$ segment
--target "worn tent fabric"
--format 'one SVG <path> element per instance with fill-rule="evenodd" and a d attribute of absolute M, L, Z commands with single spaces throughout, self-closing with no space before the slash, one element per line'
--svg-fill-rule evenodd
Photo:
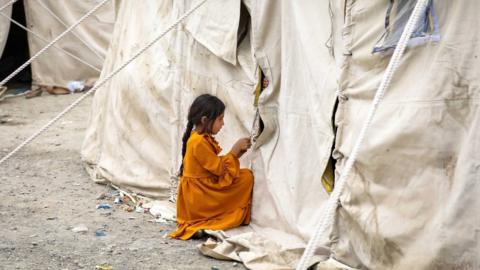
<path fill-rule="evenodd" d="M 224 150 L 228 148 L 236 137 L 248 134 L 254 115 L 252 104 L 255 85 L 255 66 L 260 66 L 271 83 L 260 97 L 259 107 L 265 128 L 252 152 L 243 162 L 255 171 L 252 226 L 217 234 L 222 241 L 203 245 L 202 252 L 211 256 L 241 260 L 251 269 L 293 269 L 322 212 L 322 207 L 328 196 L 321 184 L 321 178 L 331 153 L 336 161 L 336 176 L 340 174 L 366 116 L 371 100 L 390 57 L 371 54 L 372 49 L 383 32 L 388 1 L 355 0 L 329 1 L 250 0 L 244 2 L 250 12 L 252 28 L 248 38 L 237 49 L 237 66 L 227 62 L 221 51 L 206 47 L 194 35 L 202 33 L 208 41 L 209 29 L 187 29 L 184 23 L 96 93 L 82 154 L 88 168 L 97 181 L 108 181 L 157 198 L 168 198 L 171 179 L 179 168 L 180 140 L 184 127 L 187 107 L 195 95 L 206 92 L 217 94 L 227 102 L 226 126 L 219 138 Z M 434 1 L 442 39 L 437 43 L 429 43 L 408 50 L 378 111 L 347 186 L 332 230 L 319 249 L 314 261 L 326 258 L 330 248 L 333 258 L 352 267 L 376 269 L 476 269 L 478 260 L 479 208 L 478 187 L 479 167 L 478 56 L 478 19 L 475 12 L 480 6 L 475 0 L 460 1 Z M 108 74 L 190 7 L 192 1 L 144 2 L 140 5 L 122 1 L 112 44 L 103 73 Z M 199 12 L 222 15 L 223 10 L 212 9 L 220 0 L 210 0 Z M 337 89 L 339 105 L 335 108 Z"/>
<path fill-rule="evenodd" d="M 341 199 L 343 207 L 339 209 L 333 249 L 335 258 L 355 267 L 374 269 L 475 269 L 479 267 L 480 202 L 478 181 L 480 174 L 480 164 L 479 143 L 480 139 L 479 42 L 480 32 L 477 26 L 480 22 L 477 12 L 480 7 L 480 2 L 473 0 L 461 1 L 434 1 L 440 25 L 441 41 L 408 50 L 377 112 L 371 129 L 357 159 L 354 172 Z M 374 44 L 382 29 L 388 1 L 348 0 L 345 7 L 338 4 L 335 10 L 336 14 L 345 9 L 345 23 L 342 29 L 342 42 L 351 54 L 343 59 L 339 84 L 342 98 L 338 107 L 335 121 L 338 128 L 334 153 L 337 159 L 337 175 L 341 172 L 358 134 L 369 105 L 389 58 L 370 54 Z"/>
<path fill-rule="evenodd" d="M 250 269 L 293 269 L 300 256 L 306 241 L 313 232 L 314 222 L 320 217 L 322 207 L 328 196 L 321 184 L 321 178 L 328 161 L 333 140 L 333 133 L 331 125 L 331 114 L 335 100 L 335 75 L 334 62 L 325 44 L 330 36 L 330 22 L 328 10 L 328 2 L 314 1 L 299 3 L 292 1 L 254 1 L 251 6 L 252 26 L 252 44 L 256 59 L 269 80 L 270 84 L 260 97 L 260 111 L 265 124 L 265 129 L 258 139 L 259 148 L 255 152 L 253 163 L 255 178 L 252 225 L 253 232 L 241 233 L 238 229 L 227 233 L 233 236 L 217 245 L 204 245 L 201 250 L 212 257 L 228 251 L 229 258 L 243 261 Z M 319 249 L 316 261 L 328 254 L 325 249 Z M 311 27 L 314 25 L 325 25 L 321 28 Z"/>
<path fill-rule="evenodd" d="M 55 44 L 101 70 L 112 33 L 115 16 L 113 0 L 111 0 L 72 31 L 81 38 L 88 46 L 84 44 L 81 40 L 71 33 L 67 35 Z M 81 1 L 38 0 L 34 1 L 24 1 L 28 28 L 47 40 L 51 41 L 63 32 L 85 14 L 101 2 L 97 0 Z M 51 48 L 32 63 L 32 79 L 34 84 L 52 86 L 67 86 L 68 81 L 95 78 L 99 76 L 99 72 L 74 59 L 57 49 Z M 34 55 L 48 44 L 29 33 L 28 35 L 30 55 Z M 52 11 L 53 16 L 45 7 Z"/>
<path fill-rule="evenodd" d="M 7 41 L 8 35 L 10 28 L 10 21 L 6 18 L 2 16 L 0 18 L 0 56 L 1 56 L 5 47 Z M 10 17 L 12 12 L 12 7 L 11 5 L 0 11 L 1 12 L 7 16 Z M 8 3 L 10 1 L 8 0 L 1 0 L 0 2 L 0 6 L 2 6 Z"/>
<path fill-rule="evenodd" d="M 222 1 L 212 1 L 206 5 L 208 5 L 208 9 L 213 12 L 201 12 L 192 14 L 185 24 L 186 28 L 196 40 L 216 55 L 235 65 L 236 63 L 237 33 L 240 17 L 240 8 L 241 0 L 226 0 Z M 223 12 L 214 12 L 219 10 Z"/>
<path fill-rule="evenodd" d="M 254 210 L 252 228 L 266 236 L 271 245 L 283 246 L 283 254 L 292 253 L 289 268 L 293 266 L 313 228 L 314 222 L 319 217 L 322 204 L 327 197 L 320 180 L 328 160 L 333 138 L 330 116 L 334 102 L 334 77 L 326 64 L 332 61 L 324 44 L 329 39 L 330 27 L 320 31 L 306 26 L 329 24 L 327 3 L 313 3 L 303 6 L 275 1 L 265 1 L 251 6 L 253 20 L 252 45 L 249 37 L 238 47 L 236 67 L 200 44 L 190 32 L 181 27 L 174 30 L 154 48 L 129 66 L 125 72 L 96 93 L 91 119 L 82 154 L 94 178 L 99 181 L 107 180 L 141 193 L 160 198 L 168 198 L 171 177 L 175 176 L 179 166 L 181 135 L 185 125 L 186 110 L 195 95 L 205 92 L 215 93 L 227 102 L 226 126 L 219 139 L 226 150 L 238 136 L 247 135 L 253 119 L 253 105 L 256 73 L 252 63 L 252 47 L 255 52 L 255 60 L 271 82 L 260 98 L 260 110 L 266 128 L 258 140 L 257 148 L 246 161 L 250 160 L 255 173 Z M 191 5 L 184 6 L 178 1 L 169 4 L 147 3 L 138 6 L 124 0 L 121 5 L 111 49 L 104 70 L 105 74 L 125 61 L 136 49 L 150 40 Z M 208 8 L 216 5 L 215 1 L 210 1 L 202 12 L 207 12 L 214 16 L 225 11 Z M 288 12 L 285 16 L 295 16 L 296 25 L 281 20 L 280 12 Z M 260 256 L 253 250 L 250 255 L 254 268 Z M 318 18 L 316 10 L 324 10 L 324 16 Z M 318 98 L 324 92 L 317 90 L 325 87 L 325 99 Z M 206 28 L 197 30 L 207 35 Z M 135 19 L 138 14 L 142 14 L 142 20 Z M 303 12 L 309 12 L 310 16 L 304 16 Z M 300 27 L 309 31 L 297 31 Z M 297 96 L 299 88 L 303 93 Z M 288 50 L 280 50 L 285 45 Z M 326 61 L 316 61 L 317 57 Z M 276 258 L 272 255 L 267 261 Z M 290 157 L 288 163 L 283 159 Z"/>
<path fill-rule="evenodd" d="M 221 133 L 219 140 L 225 150 L 229 148 L 237 136 L 248 136 L 248 129 L 253 118 L 251 90 L 255 86 L 251 79 L 254 70 L 251 59 L 251 51 L 248 38 L 238 49 L 238 65 L 233 65 L 216 56 L 200 44 L 183 26 L 173 30 L 153 47 L 135 61 L 107 86 L 97 90 L 93 106 L 93 111 L 82 153 L 84 159 L 99 176 L 105 177 L 112 182 L 153 197 L 166 199 L 169 195 L 171 177 L 175 177 L 180 166 L 181 137 L 185 127 L 188 107 L 196 95 L 208 92 L 218 95 L 228 105 L 225 120 L 229 128 Z M 139 5 L 131 1 L 122 1 L 111 47 L 104 70 L 106 74 L 123 63 L 137 50 L 155 37 L 190 6 L 185 7 L 180 1 L 159 3 L 152 1 Z"/>

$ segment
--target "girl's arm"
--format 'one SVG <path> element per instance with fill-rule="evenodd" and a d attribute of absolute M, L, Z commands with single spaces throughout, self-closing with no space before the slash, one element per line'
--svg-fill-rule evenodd
<path fill-rule="evenodd" d="M 193 154 L 201 166 L 213 174 L 217 176 L 221 177 L 227 174 L 233 177 L 238 177 L 240 168 L 239 162 L 236 156 L 231 152 L 230 152 L 224 156 L 219 156 L 213 151 L 212 147 L 206 140 L 201 140 L 193 146 Z"/>

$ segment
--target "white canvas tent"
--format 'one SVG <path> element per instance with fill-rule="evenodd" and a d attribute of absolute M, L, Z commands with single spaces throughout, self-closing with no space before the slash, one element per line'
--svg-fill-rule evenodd
<path fill-rule="evenodd" d="M 7 41 L 7 37 L 10 29 L 10 21 L 6 18 L 2 17 L 1 19 L 0 17 L 0 37 L 2 37 L 0 40 L 0 52 L 3 52 L 5 46 Z M 13 6 L 9 5 L 1 12 L 10 18 L 12 11 L 12 7 Z M 0 6 L 2 6 L 8 3 L 9 2 L 4 0 L 0 2 Z"/>
<path fill-rule="evenodd" d="M 368 111 L 372 98 L 390 58 L 388 54 L 373 54 L 372 50 L 385 31 L 385 23 L 390 1 L 352 0 L 341 1 L 211 0 L 96 93 L 82 153 L 87 168 L 96 182 L 108 181 L 142 194 L 168 200 L 171 184 L 180 164 L 180 144 L 188 107 L 195 96 L 207 92 L 217 95 L 227 103 L 226 126 L 218 139 L 227 149 L 237 137 L 248 135 L 254 118 L 253 93 L 257 82 L 257 66 L 263 70 L 271 85 L 260 95 L 259 110 L 266 126 L 252 152 L 241 162 L 254 170 L 255 179 L 252 224 L 248 227 L 217 234 L 223 241 L 202 245 L 202 253 L 219 258 L 240 260 L 250 269 L 293 269 L 319 219 L 328 196 L 320 183 L 329 159 L 333 156 L 336 178 L 341 173 Z M 340 202 L 334 225 L 316 253 L 315 261 L 325 260 L 329 256 L 351 267 L 366 269 L 476 269 L 479 259 L 480 203 L 478 180 L 480 176 L 479 81 L 479 59 L 478 0 L 460 1 L 432 1 L 441 37 L 408 49 L 376 114 Z M 146 1 L 141 4 L 121 0 L 111 47 L 102 73 L 105 77 L 197 1 Z M 237 45 L 241 2 L 247 7 L 251 19 L 248 37 Z"/>
<path fill-rule="evenodd" d="M 94 67 L 87 66 L 58 49 L 52 47 L 33 62 L 31 66 L 32 72 L 32 83 L 38 85 L 66 87 L 68 82 L 76 80 L 82 81 L 93 78 L 97 78 L 102 67 L 112 33 L 115 17 L 114 0 L 108 2 L 94 14 L 73 30 L 73 32 L 61 39 L 56 45 Z M 19 0 L 15 5 L 23 1 L 25 9 L 26 27 L 35 34 L 28 33 L 28 45 L 31 56 L 44 48 L 51 41 L 63 32 L 100 2 L 96 0 L 81 1 L 31 0 Z M 1 11 L 0 24 L 0 55 L 3 50 L 7 41 L 9 31 L 25 31 L 12 24 L 8 18 L 11 16 L 12 5 Z M 1 0 L 1 7 L 11 1 Z M 43 37 L 46 41 L 42 40 L 38 36 Z"/>

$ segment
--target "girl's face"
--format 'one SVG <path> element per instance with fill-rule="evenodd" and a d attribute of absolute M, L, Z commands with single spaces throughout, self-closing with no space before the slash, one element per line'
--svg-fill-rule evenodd
<path fill-rule="evenodd" d="M 224 113 L 223 113 L 215 119 L 212 126 L 212 130 L 211 130 L 213 135 L 217 134 L 220 131 L 224 124 Z"/>

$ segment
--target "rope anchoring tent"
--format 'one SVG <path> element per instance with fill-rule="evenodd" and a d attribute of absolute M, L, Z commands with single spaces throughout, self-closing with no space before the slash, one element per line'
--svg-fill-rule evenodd
<path fill-rule="evenodd" d="M 337 207 L 339 202 L 339 198 L 343 191 L 351 171 L 358 155 L 360 147 L 362 146 L 366 134 L 372 123 L 374 116 L 379 104 L 383 97 L 385 92 L 388 87 L 395 72 L 398 67 L 409 40 L 421 16 L 425 11 L 429 0 L 418 0 L 414 9 L 404 30 L 397 46 L 388 65 L 384 75 L 373 100 L 366 120 L 357 139 L 356 143 L 346 163 L 345 168 L 341 175 L 339 180 L 335 185 L 334 189 L 326 205 L 326 210 L 318 222 L 313 235 L 309 241 L 303 254 L 296 268 L 298 270 L 306 270 L 308 267 L 315 250 L 321 238 L 333 224 Z"/>
<path fill-rule="evenodd" d="M 0 16 L 1 16 L 9 20 L 14 24 L 41 40 L 47 43 L 49 42 L 48 40 L 37 34 L 26 27 L 20 23 L 10 17 L 6 15 L 2 12 L 0 10 Z M 75 59 L 98 72 L 102 71 L 93 65 L 85 61 L 71 53 L 56 45 L 53 45 L 53 47 L 61 51 Z"/>
<path fill-rule="evenodd" d="M 11 0 L 11 1 L 0 7 L 0 11 L 2 11 L 6 8 L 15 3 L 17 0 Z"/>
<path fill-rule="evenodd" d="M 44 132 L 51 126 L 81 102 L 88 96 L 107 82 L 114 76 L 142 54 L 164 36 L 174 28 L 186 18 L 191 15 L 194 11 L 201 7 L 207 0 L 202 0 L 181 16 L 166 29 L 162 33 L 132 56 L 131 58 L 103 79 L 98 82 L 95 86 L 85 93 L 60 113 L 22 143 L 18 146 L 12 151 L 0 160 L 0 165 L 1 165 L 26 145 L 32 141 Z M 91 14 L 108 0 L 104 0 L 93 10 L 86 15 Z M 85 15 L 81 20 L 74 25 L 76 25 L 86 17 Z M 67 32 L 65 32 L 61 35 L 63 35 Z M 44 51 L 45 47 L 44 49 L 40 52 Z M 3 81 L 0 85 L 2 85 Z"/>
<path fill-rule="evenodd" d="M 104 61 L 105 60 L 104 57 L 101 56 L 98 51 L 93 48 L 92 47 L 91 45 L 82 38 L 72 29 L 72 31 L 68 32 L 72 34 L 83 44 L 93 53 L 97 56 L 100 61 Z M 49 8 L 47 7 L 43 1 L 38 1 L 38 4 L 44 9 L 56 20 L 66 28 L 68 28 L 68 25 L 60 18 Z"/>
<path fill-rule="evenodd" d="M 0 86 L 3 86 L 11 79 L 24 69 L 42 54 L 67 34 L 70 32 L 77 26 L 90 16 L 101 7 L 109 0 L 104 0 L 101 2 L 90 11 L 83 16 L 79 20 L 58 36 L 46 46 L 38 52 L 21 66 L 0 82 Z"/>

